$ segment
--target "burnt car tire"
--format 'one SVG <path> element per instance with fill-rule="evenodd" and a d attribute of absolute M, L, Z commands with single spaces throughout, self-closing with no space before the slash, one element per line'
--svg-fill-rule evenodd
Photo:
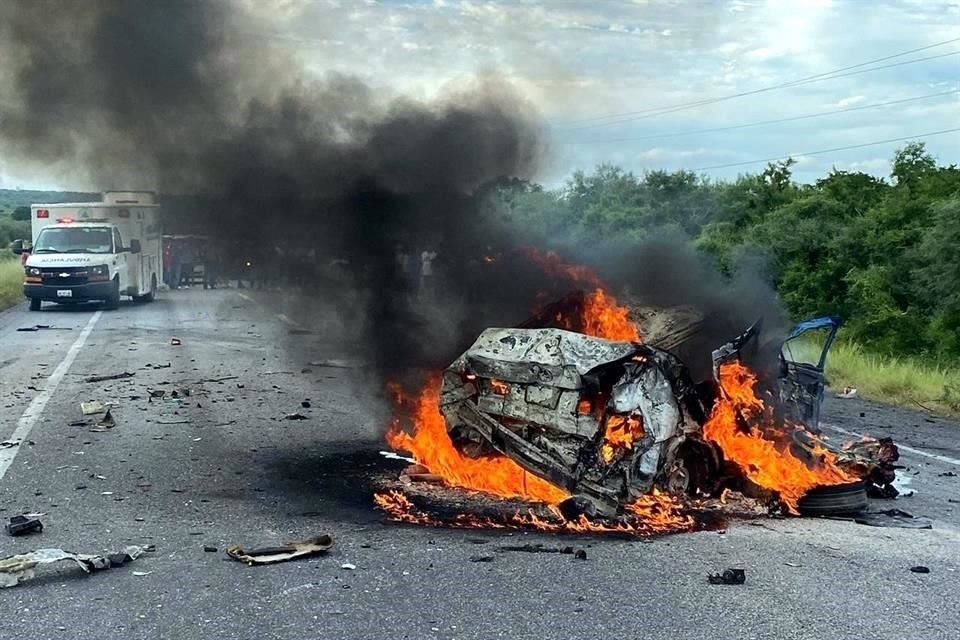
<path fill-rule="evenodd" d="M 854 514 L 861 512 L 869 505 L 865 486 L 863 482 L 848 483 L 850 484 L 820 487 L 811 490 L 798 501 L 798 511 L 805 516 L 834 516 Z"/>

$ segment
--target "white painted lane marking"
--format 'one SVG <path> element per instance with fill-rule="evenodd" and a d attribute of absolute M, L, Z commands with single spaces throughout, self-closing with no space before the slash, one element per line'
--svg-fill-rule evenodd
<path fill-rule="evenodd" d="M 66 355 L 50 376 L 45 387 L 36 395 L 18 421 L 15 429 L 7 440 L 24 442 L 43 412 L 48 402 L 63 378 L 70 368 L 97 322 L 102 315 L 102 311 L 97 311 L 90 319 L 74 343 L 70 346 Z M 0 450 L 0 480 L 2 480 L 23 445 Z"/>
<path fill-rule="evenodd" d="M 905 451 L 914 454 L 957 466 L 960 466 L 960 459 L 924 451 L 894 442 L 900 451 Z M 827 423 L 822 423 L 821 426 L 852 436 L 860 438 L 866 437 L 861 434 L 853 431 L 847 430 L 835 425 Z"/>

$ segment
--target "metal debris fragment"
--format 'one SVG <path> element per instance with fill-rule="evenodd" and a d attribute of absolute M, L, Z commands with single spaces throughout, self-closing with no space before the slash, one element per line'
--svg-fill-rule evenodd
<path fill-rule="evenodd" d="M 84 379 L 84 382 L 89 383 L 94 383 L 106 381 L 127 379 L 134 377 L 135 374 L 130 372 L 124 372 L 116 374 L 95 376 L 88 377 Z"/>
<path fill-rule="evenodd" d="M 87 402 L 81 402 L 81 410 L 84 415 L 93 415 L 103 413 L 107 410 L 102 403 L 98 401 L 89 401 Z"/>
<path fill-rule="evenodd" d="M 239 545 L 232 545 L 226 548 L 226 552 L 230 557 L 251 566 L 256 565 L 269 564 L 287 561 L 302 557 L 314 555 L 328 551 L 333 546 L 333 538 L 328 535 L 322 535 L 299 541 L 291 541 L 282 546 L 249 549 L 245 549 Z"/>
<path fill-rule="evenodd" d="M 867 512 L 859 515 L 854 519 L 856 523 L 869 526 L 917 529 L 933 529 L 932 520 L 928 518 L 915 516 L 905 511 L 898 509 L 887 510 L 874 512 Z"/>
<path fill-rule="evenodd" d="M 726 569 L 721 573 L 708 575 L 708 580 L 710 584 L 740 585 L 745 583 L 745 570 L 741 569 Z"/>
<path fill-rule="evenodd" d="M 116 422 L 112 414 L 110 409 L 108 409 L 101 420 L 92 428 L 88 431 L 95 432 L 104 432 L 116 427 Z"/>
<path fill-rule="evenodd" d="M 10 518 L 9 522 L 5 527 L 8 534 L 12 536 L 19 536 L 31 533 L 38 533 L 43 531 L 43 525 L 37 517 L 31 517 L 27 515 L 18 515 Z"/>
<path fill-rule="evenodd" d="M 54 548 L 40 549 L 27 553 L 13 555 L 0 559 L 0 588 L 12 587 L 32 578 L 35 574 L 34 570 L 37 566 L 64 561 L 73 561 L 86 573 L 108 569 L 112 567 L 111 556 L 79 554 Z M 140 546 L 128 546 L 119 553 L 130 561 L 140 557 L 148 549 Z"/>

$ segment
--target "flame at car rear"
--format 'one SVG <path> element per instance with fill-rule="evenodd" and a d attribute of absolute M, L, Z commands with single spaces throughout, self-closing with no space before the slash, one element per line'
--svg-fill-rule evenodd
<path fill-rule="evenodd" d="M 778 431 L 770 410 L 756 394 L 757 376 L 739 362 L 728 362 L 719 366 L 719 381 L 722 391 L 713 408 L 711 416 L 704 426 L 704 436 L 716 442 L 721 448 L 726 458 L 737 463 L 749 479 L 764 488 L 776 491 L 791 513 L 797 514 L 797 504 L 806 492 L 816 487 L 841 484 L 857 480 L 840 469 L 833 454 L 822 448 L 815 450 L 815 456 L 809 464 L 794 454 L 785 442 L 779 443 L 769 439 L 769 433 Z M 778 429 L 784 440 L 787 434 Z M 767 437 L 761 430 L 762 426 L 767 432 Z"/>

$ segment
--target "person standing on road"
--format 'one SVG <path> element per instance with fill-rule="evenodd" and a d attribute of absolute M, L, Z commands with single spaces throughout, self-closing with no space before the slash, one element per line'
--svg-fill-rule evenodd
<path fill-rule="evenodd" d="M 203 249 L 204 253 L 203 259 L 204 265 L 204 289 L 215 289 L 219 270 L 219 255 L 216 248 L 207 246 Z"/>
<path fill-rule="evenodd" d="M 185 284 L 188 287 L 192 285 L 193 272 L 197 250 L 189 246 L 183 246 L 181 255 L 179 277 L 177 281 L 178 289 Z"/>
<path fill-rule="evenodd" d="M 434 267 L 433 263 L 437 256 L 437 252 L 426 249 L 421 253 L 420 284 L 420 293 L 422 297 L 432 298 L 434 283 L 433 279 L 434 275 Z"/>
<path fill-rule="evenodd" d="M 175 289 L 179 288 L 181 279 L 183 255 L 183 249 L 175 239 L 169 247 L 170 270 L 168 276 L 168 285 L 171 289 Z"/>

